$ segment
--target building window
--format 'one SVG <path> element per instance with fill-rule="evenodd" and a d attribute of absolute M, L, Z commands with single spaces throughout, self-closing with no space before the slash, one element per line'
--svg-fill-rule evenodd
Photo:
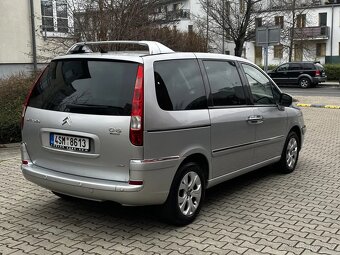
<path fill-rule="evenodd" d="M 303 49 L 302 45 L 298 44 L 295 44 L 294 49 L 294 60 L 297 61 L 302 61 L 303 59 Z"/>
<path fill-rule="evenodd" d="M 275 24 L 276 26 L 280 26 L 282 30 L 284 27 L 284 16 L 275 16 L 274 20 L 275 18 Z"/>
<path fill-rule="evenodd" d="M 223 0 L 224 2 L 224 15 L 225 15 L 229 16 L 230 14 L 231 5 L 230 7 L 230 1 L 227 1 Z"/>
<path fill-rule="evenodd" d="M 297 16 L 296 23 L 296 27 L 301 28 L 306 27 L 306 14 L 300 14 L 298 15 Z"/>
<path fill-rule="evenodd" d="M 326 43 L 317 43 L 316 46 L 316 56 L 319 57 L 324 57 L 326 54 Z"/>
<path fill-rule="evenodd" d="M 260 65 L 262 64 L 262 46 L 255 46 L 255 64 Z"/>
<path fill-rule="evenodd" d="M 243 0 L 239 0 L 240 12 L 240 13 L 244 13 L 245 11 L 245 1 Z"/>
<path fill-rule="evenodd" d="M 243 58 L 247 58 L 247 52 L 245 47 L 244 46 L 242 56 Z"/>
<path fill-rule="evenodd" d="M 275 45 L 274 48 L 274 58 L 278 58 L 281 59 L 283 56 L 283 46 L 281 45 Z"/>
<path fill-rule="evenodd" d="M 257 27 L 261 27 L 262 25 L 262 18 L 255 18 L 255 26 Z"/>
<path fill-rule="evenodd" d="M 327 26 L 327 13 L 319 13 L 319 26 Z"/>
<path fill-rule="evenodd" d="M 42 20 L 42 28 L 44 31 L 51 32 L 57 32 L 66 33 L 69 31 L 68 20 L 68 9 L 66 0 L 42 0 L 41 2 Z"/>
<path fill-rule="evenodd" d="M 191 33 L 193 32 L 193 25 L 188 25 L 188 32 Z"/>

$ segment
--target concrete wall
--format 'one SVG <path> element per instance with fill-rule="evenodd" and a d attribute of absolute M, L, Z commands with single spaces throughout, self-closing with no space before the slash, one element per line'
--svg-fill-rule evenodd
<path fill-rule="evenodd" d="M 30 8 L 28 0 L 0 0 L 0 37 L 1 35 L 0 44 L 0 63 L 23 63 L 32 63 L 32 57 L 28 55 L 31 54 L 31 35 Z M 35 0 L 36 8 L 35 12 L 38 12 L 38 7 L 40 11 L 40 0 Z"/>
<path fill-rule="evenodd" d="M 30 0 L 0 0 L 0 78 L 14 73 L 23 72 L 28 72 L 33 70 L 32 41 L 32 36 L 30 6 Z M 53 47 L 53 40 L 50 38 L 44 39 L 41 29 L 42 22 L 41 11 L 41 0 L 33 0 L 34 5 L 35 27 L 37 50 L 37 59 L 38 65 L 43 66 L 45 62 L 54 57 L 54 52 L 47 50 Z"/>

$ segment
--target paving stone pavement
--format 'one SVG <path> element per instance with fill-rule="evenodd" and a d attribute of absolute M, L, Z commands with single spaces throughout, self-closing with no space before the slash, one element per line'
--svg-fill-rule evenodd
<path fill-rule="evenodd" d="M 167 225 L 159 220 L 159 207 L 124 207 L 111 203 L 101 203 L 77 200 L 67 201 L 58 198 L 51 193 L 25 180 L 19 170 L 20 156 L 17 148 L 12 148 L 10 153 L 0 150 L 0 254 L 163 254 L 245 254 L 249 255 L 264 254 L 340 254 L 340 110 L 303 108 L 305 119 L 308 128 L 305 142 L 296 171 L 288 176 L 275 173 L 274 169 L 266 168 L 229 181 L 209 190 L 200 215 L 194 223 L 185 227 L 176 227 Z"/>

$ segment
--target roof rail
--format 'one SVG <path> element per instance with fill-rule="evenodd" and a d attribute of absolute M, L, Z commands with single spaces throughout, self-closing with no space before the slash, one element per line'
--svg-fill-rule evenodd
<path fill-rule="evenodd" d="M 72 46 L 71 46 L 67 52 L 67 54 L 84 53 L 93 52 L 89 49 L 82 49 L 86 46 L 91 45 L 101 45 L 118 44 L 137 45 L 144 46 L 148 47 L 149 54 L 152 55 L 152 54 L 169 53 L 174 52 L 174 51 L 162 44 L 158 42 L 154 41 L 97 41 L 95 42 L 82 42 L 76 43 Z"/>

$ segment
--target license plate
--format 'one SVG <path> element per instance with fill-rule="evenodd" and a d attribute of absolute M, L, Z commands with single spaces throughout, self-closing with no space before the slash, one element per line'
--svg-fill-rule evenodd
<path fill-rule="evenodd" d="M 64 135 L 52 133 L 50 133 L 50 146 L 52 147 L 76 151 L 82 151 L 86 152 L 89 151 L 89 138 L 80 137 Z"/>

